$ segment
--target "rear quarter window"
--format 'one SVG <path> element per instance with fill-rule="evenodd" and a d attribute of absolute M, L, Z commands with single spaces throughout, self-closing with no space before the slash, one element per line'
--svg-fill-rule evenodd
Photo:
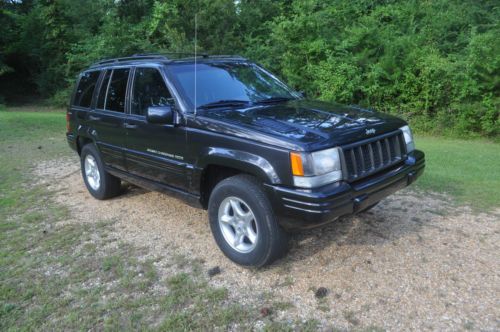
<path fill-rule="evenodd" d="M 97 100 L 97 109 L 101 109 L 109 111 L 124 113 L 125 111 L 125 101 L 128 78 L 130 72 L 130 68 L 119 68 L 117 69 L 107 70 L 103 78 Z"/>
<path fill-rule="evenodd" d="M 86 72 L 81 75 L 75 94 L 73 101 L 73 105 L 88 108 L 90 107 L 92 102 L 92 97 L 101 71 L 89 71 L 91 72 Z"/>
<path fill-rule="evenodd" d="M 125 100 L 127 85 L 128 78 L 130 70 L 129 68 L 122 68 L 118 69 L 114 69 L 111 75 L 106 98 L 106 102 L 105 109 L 107 110 L 124 113 L 125 111 Z"/>

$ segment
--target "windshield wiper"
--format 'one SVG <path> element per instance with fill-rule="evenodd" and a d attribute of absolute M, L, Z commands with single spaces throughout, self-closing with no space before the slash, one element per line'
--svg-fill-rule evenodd
<path fill-rule="evenodd" d="M 267 98 L 260 100 L 259 100 L 255 103 L 259 104 L 272 103 L 283 102 L 291 100 L 293 100 L 296 98 L 288 97 L 269 97 L 271 98 Z"/>
<path fill-rule="evenodd" d="M 250 103 L 250 101 L 240 100 L 220 100 L 208 103 L 199 106 L 196 108 L 203 109 L 214 108 L 228 106 L 239 106 L 246 105 Z"/>

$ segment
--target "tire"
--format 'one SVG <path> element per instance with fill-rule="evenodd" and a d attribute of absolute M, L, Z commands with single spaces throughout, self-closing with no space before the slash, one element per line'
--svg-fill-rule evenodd
<path fill-rule="evenodd" d="M 94 145 L 95 144 L 87 144 L 82 148 L 81 155 L 81 170 L 84 182 L 90 194 L 95 198 L 101 200 L 108 199 L 116 196 L 121 193 L 121 180 L 118 178 L 108 173 L 104 170 L 104 166 L 99 153 Z"/>
<path fill-rule="evenodd" d="M 236 175 L 219 182 L 213 190 L 209 199 L 208 209 L 211 231 L 218 246 L 227 257 L 237 264 L 248 267 L 261 267 L 269 264 L 285 255 L 288 250 L 288 235 L 278 224 L 272 209 L 271 204 L 258 180 L 250 175 Z M 253 218 L 249 214 L 253 214 Z"/>

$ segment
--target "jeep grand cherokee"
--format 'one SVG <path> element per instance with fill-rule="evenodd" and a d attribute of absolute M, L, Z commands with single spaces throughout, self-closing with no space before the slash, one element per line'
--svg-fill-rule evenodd
<path fill-rule="evenodd" d="M 100 61 L 80 74 L 67 114 L 67 141 L 80 156 L 83 179 L 90 194 L 100 200 L 120 195 L 121 180 L 176 196 L 192 205 L 207 209 L 211 230 L 216 242 L 225 255 L 236 263 L 246 266 L 263 266 L 284 255 L 287 249 L 287 235 L 289 231 L 323 225 L 341 216 L 365 211 L 390 194 L 411 184 L 424 171 L 424 153 L 415 149 L 412 133 L 406 122 L 393 116 L 359 108 L 305 99 L 264 68 L 239 56 L 207 56 L 173 59 L 160 55 L 137 55 L 129 57 Z"/>

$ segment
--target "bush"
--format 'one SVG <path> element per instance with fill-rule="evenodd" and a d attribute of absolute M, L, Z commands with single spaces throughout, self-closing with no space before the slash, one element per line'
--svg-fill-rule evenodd
<path fill-rule="evenodd" d="M 274 20 L 269 43 L 274 45 L 275 53 L 269 51 L 270 57 L 280 53 L 278 69 L 298 90 L 306 90 L 312 95 L 323 99 L 355 104 L 400 115 L 407 119 L 420 131 L 475 136 L 495 136 L 499 134 L 500 66 L 500 45 L 498 41 L 500 16 L 500 8 L 492 2 L 486 2 L 440 0 L 429 2 L 407 1 L 394 1 L 375 4 L 371 1 L 348 2 L 339 0 L 330 5 L 320 0 L 294 1 L 289 13 Z"/>
<path fill-rule="evenodd" d="M 49 103 L 51 105 L 55 107 L 58 107 L 63 108 L 68 107 L 72 90 L 72 88 L 65 88 L 67 89 L 60 90 L 50 98 Z"/>
<path fill-rule="evenodd" d="M 62 1 L 5 2 L 0 21 L 4 30 L 0 38 L 0 80 L 3 68 L 28 72 L 39 93 L 58 106 L 65 105 L 76 74 L 91 63 L 101 58 L 164 50 L 177 51 L 194 51 L 194 19 L 196 13 L 198 20 L 197 46 L 199 51 L 230 54 L 241 53 L 273 70 L 296 89 L 307 92 L 310 97 L 362 106 L 399 115 L 409 120 L 418 131 L 445 133 L 452 135 L 499 136 L 500 64 L 500 7 L 496 1 L 450 0 L 419 1 L 323 0 L 173 0 L 166 2 L 150 0 L 128 1 L 87 1 L 66 0 Z"/>

